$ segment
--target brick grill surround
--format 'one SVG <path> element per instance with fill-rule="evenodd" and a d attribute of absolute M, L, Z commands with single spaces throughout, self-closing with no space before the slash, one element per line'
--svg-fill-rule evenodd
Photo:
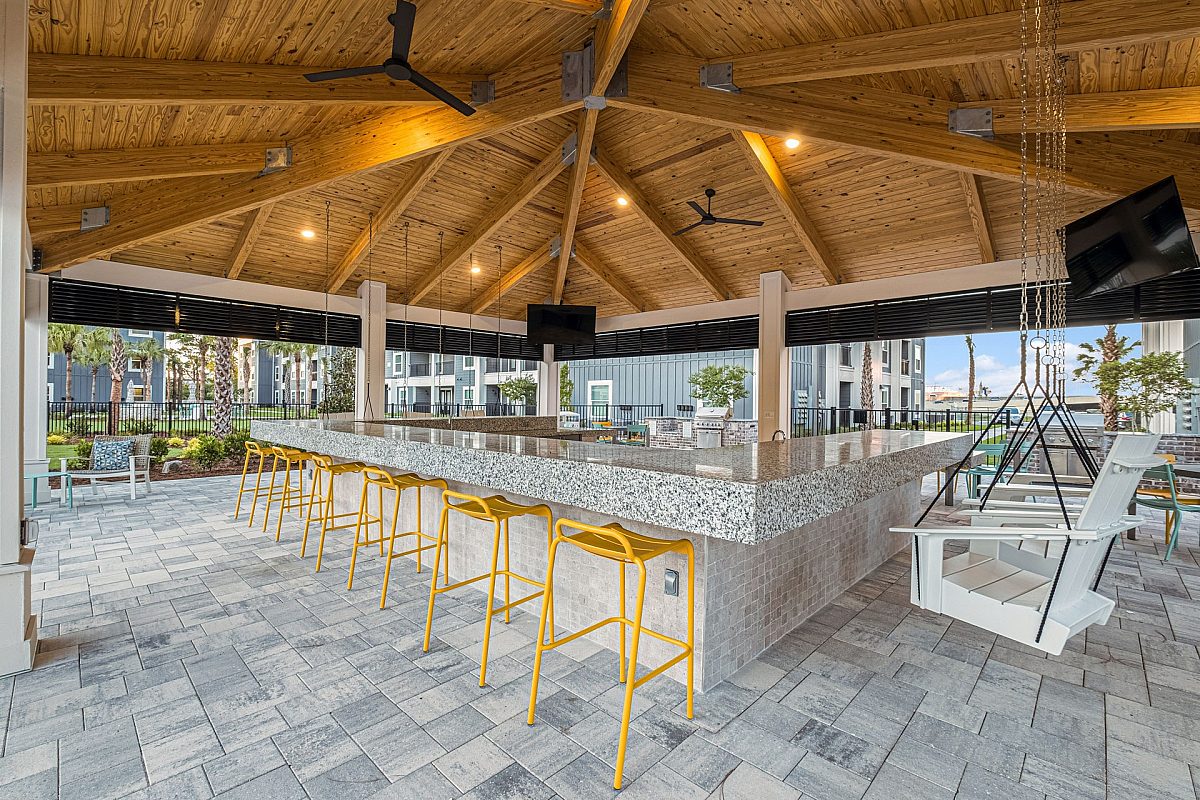
<path fill-rule="evenodd" d="M 647 417 L 646 422 L 652 431 L 647 438 L 647 444 L 651 447 L 671 449 L 696 449 L 698 445 L 698 434 L 694 424 L 690 425 L 690 436 L 684 436 L 685 423 L 694 423 L 693 417 Z M 758 420 L 733 419 L 728 421 L 722 436 L 722 446 L 733 446 L 758 442 Z"/>

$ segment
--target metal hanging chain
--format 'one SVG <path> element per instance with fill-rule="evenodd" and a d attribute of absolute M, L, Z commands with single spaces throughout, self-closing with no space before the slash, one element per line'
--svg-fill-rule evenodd
<path fill-rule="evenodd" d="M 444 271 L 440 270 L 443 262 L 443 249 L 444 231 L 439 231 L 438 236 L 438 243 L 439 257 L 438 262 L 440 275 L 439 276 L 438 307 L 438 354 L 440 362 L 443 343 L 444 332 L 443 315 L 443 297 Z"/>
<path fill-rule="evenodd" d="M 403 329 L 402 342 L 403 384 L 404 392 L 401 412 L 403 416 L 406 411 L 405 406 L 409 405 L 409 375 L 410 369 L 408 347 L 408 316 L 407 312 L 409 302 L 408 287 L 409 265 L 409 234 L 410 224 L 406 220 L 403 227 L 404 237 L 404 272 L 403 279 L 404 305 L 402 311 Z"/>
<path fill-rule="evenodd" d="M 503 289 L 502 282 L 502 245 L 496 245 L 497 253 L 497 287 L 498 295 L 496 305 L 496 320 L 497 360 L 500 361 L 501 345 L 501 318 L 502 296 Z"/>
<path fill-rule="evenodd" d="M 370 419 L 374 411 L 372 403 L 371 386 L 372 371 L 371 366 L 373 316 L 374 315 L 369 288 L 367 303 L 367 323 L 366 340 L 367 348 L 364 357 L 366 372 L 364 387 L 365 396 L 363 405 L 365 418 Z M 374 212 L 368 214 L 368 233 L 369 237 L 368 250 L 368 283 L 373 281 L 373 232 Z"/>

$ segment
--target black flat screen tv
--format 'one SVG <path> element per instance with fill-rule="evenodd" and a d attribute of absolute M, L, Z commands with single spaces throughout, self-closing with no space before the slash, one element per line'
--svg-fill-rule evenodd
<path fill-rule="evenodd" d="M 1080 299 L 1132 286 L 1161 277 L 1200 266 L 1194 247 L 1174 178 L 1169 177 L 1067 225 L 1065 229 L 1066 265 L 1074 298 Z"/>
<path fill-rule="evenodd" d="M 527 311 L 527 339 L 533 345 L 560 344 L 586 344 L 594 342 L 596 325 L 596 306 L 549 305 L 529 304 Z"/>

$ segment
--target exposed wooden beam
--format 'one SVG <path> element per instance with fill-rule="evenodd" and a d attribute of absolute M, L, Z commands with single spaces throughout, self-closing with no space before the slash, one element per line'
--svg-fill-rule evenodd
<path fill-rule="evenodd" d="M 645 296 L 637 293 L 618 275 L 612 270 L 606 266 L 589 250 L 580 243 L 575 242 L 575 258 L 579 264 L 589 271 L 637 312 L 642 312 L 654 309 Z"/>
<path fill-rule="evenodd" d="M 691 243 L 682 237 L 674 236 L 672 227 L 654 207 L 624 170 L 609 159 L 602 150 L 596 150 L 595 165 L 604 177 L 615 189 L 626 197 L 637 214 L 655 231 L 662 242 L 670 247 L 696 277 L 700 279 L 717 300 L 733 299 L 734 295 L 721 278 L 707 265 Z"/>
<path fill-rule="evenodd" d="M 249 212 L 233 248 L 225 277 L 230 280 L 238 278 L 253 247 L 264 227 L 274 206 L 273 202 L 259 207 Z"/>
<path fill-rule="evenodd" d="M 1020 11 L 1010 11 L 883 32 L 715 58 L 713 62 L 733 62 L 735 84 L 743 88 L 957 65 L 1018 58 Z M 1200 35 L 1200 5 L 1193 0 L 1156 0 L 1152 2 L 1130 2 L 1126 0 L 1079 0 L 1063 3 L 1057 41 L 1060 53 L 1114 46 L 1122 47 L 1166 39 L 1185 39 Z"/>
<path fill-rule="evenodd" d="M 611 80 L 627 50 L 639 24 L 649 5 L 649 0 L 614 0 L 610 15 L 597 26 L 595 54 L 594 58 L 592 95 L 603 96 Z"/>
<path fill-rule="evenodd" d="M 1066 95 L 1064 102 L 1064 111 L 1067 130 L 1075 132 L 1200 128 L 1200 87 L 1191 87 Z M 1020 100 L 1000 100 L 964 103 L 959 108 L 991 108 L 993 112 L 993 127 L 996 134 L 1019 133 L 1021 129 Z"/>
<path fill-rule="evenodd" d="M 538 6 L 556 10 L 588 15 L 595 14 L 603 8 L 603 4 L 594 0 L 514 0 L 524 4 Z"/>
<path fill-rule="evenodd" d="M 259 172 L 263 166 L 266 149 L 283 143 L 241 143 L 188 146 L 30 153 L 28 157 L 27 186 L 32 189 L 211 175 Z"/>
<path fill-rule="evenodd" d="M 88 204 L 65 204 L 42 207 L 31 206 L 26 208 L 26 219 L 34 242 L 40 242 L 47 236 L 61 233 L 78 232 L 80 229 L 82 213 L 85 207 L 105 205 L 105 201 Z"/>
<path fill-rule="evenodd" d="M 29 103 L 67 104 L 126 103 L 149 104 L 289 104 L 336 103 L 437 106 L 440 102 L 409 82 L 395 82 L 379 74 L 347 80 L 311 83 L 303 78 L 304 73 L 319 71 L 321 67 L 207 62 L 178 59 L 167 60 L 30 53 L 29 58 Z M 471 80 L 482 80 L 483 75 L 430 74 L 430 78 L 461 98 L 470 98 Z"/>
<path fill-rule="evenodd" d="M 265 176 L 212 176 L 169 182 L 170 186 L 152 187 L 143 192 L 114 197 L 110 202 L 112 221 L 104 228 L 64 237 L 44 248 L 44 271 L 53 271 L 91 258 L 99 253 L 120 251 L 145 241 L 312 190 L 344 176 L 415 160 L 453 145 L 503 133 L 520 126 L 577 108 L 579 104 L 562 104 L 559 83 L 561 66 L 554 61 L 533 68 L 528 67 L 512 77 L 497 76 L 498 98 L 468 118 L 444 106 L 431 109 L 396 109 L 336 131 L 299 139 L 293 144 L 294 162 L 291 168 Z"/>
<path fill-rule="evenodd" d="M 986 206 L 979 177 L 968 172 L 960 172 L 959 176 L 964 192 L 967 208 L 979 247 L 981 263 L 990 263 L 996 261 L 992 236 L 989 225 Z"/>
<path fill-rule="evenodd" d="M 447 147 L 439 152 L 423 158 L 412 165 L 412 170 L 406 178 L 384 202 L 376 214 L 373 221 L 363 228 L 330 276 L 325 287 L 325 292 L 336 293 L 351 276 L 369 247 L 373 236 L 378 236 L 387 231 L 406 210 L 453 152 L 454 147 Z"/>
<path fill-rule="evenodd" d="M 569 136 L 547 154 L 539 164 L 515 187 L 504 197 L 492 206 L 480 221 L 458 241 L 442 260 L 417 281 L 405 302 L 411 305 L 418 302 L 436 287 L 439 280 L 477 246 L 491 236 L 522 209 L 526 203 L 539 193 L 562 172 L 566 165 L 563 161 L 563 145 L 567 143 Z"/>
<path fill-rule="evenodd" d="M 676 56 L 634 54 L 630 56 L 630 96 L 610 99 L 609 105 L 670 116 L 712 126 L 751 131 L 767 136 L 798 136 L 805 140 L 905 161 L 1008 180 L 1020 178 L 1020 156 L 1015 144 L 954 134 L 947 130 L 945 116 L 950 104 L 928 98 L 897 94 L 833 81 L 728 94 L 700 88 L 691 80 L 667 78 L 662 67 L 689 60 Z M 1069 143 L 1067 188 L 1097 197 L 1127 194 L 1172 173 L 1189 208 L 1200 208 L 1200 171 L 1195 144 L 1158 140 L 1139 134 L 1073 134 Z"/>
<path fill-rule="evenodd" d="M 461 309 L 465 313 L 480 314 L 502 299 L 504 293 L 512 289 L 525 278 L 546 264 L 552 259 L 551 248 L 552 242 L 548 241 L 503 275 L 499 282 L 493 284 L 481 292 Z"/>
<path fill-rule="evenodd" d="M 754 170 L 826 281 L 830 285 L 841 283 L 842 279 L 832 255 L 813 221 L 800 203 L 762 136 L 753 132 L 741 131 L 735 139 L 746 155 Z"/>
<path fill-rule="evenodd" d="M 560 233 L 561 244 L 551 296 L 553 304 L 561 303 L 582 199 L 582 194 L 585 187 L 599 109 L 587 109 L 583 113 L 576 129 L 576 154 L 571 169 Z"/>

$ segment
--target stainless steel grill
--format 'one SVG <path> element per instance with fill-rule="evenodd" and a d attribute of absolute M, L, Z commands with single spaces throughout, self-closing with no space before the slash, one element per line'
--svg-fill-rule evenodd
<path fill-rule="evenodd" d="M 1044 411 L 1041 421 L 1045 429 L 1045 440 L 1055 475 L 1087 476 L 1087 472 L 1082 459 L 1067 433 L 1057 418 L 1050 413 Z M 1104 431 L 1103 416 L 1098 414 L 1073 414 L 1072 418 L 1085 446 L 1091 452 L 1094 463 L 1099 464 L 1102 459 L 1102 448 Z"/>
<path fill-rule="evenodd" d="M 724 408 L 701 407 L 697 410 L 694 423 L 697 434 L 697 447 L 702 448 L 713 448 L 721 446 L 723 433 L 726 426 L 726 421 L 728 410 Z"/>

